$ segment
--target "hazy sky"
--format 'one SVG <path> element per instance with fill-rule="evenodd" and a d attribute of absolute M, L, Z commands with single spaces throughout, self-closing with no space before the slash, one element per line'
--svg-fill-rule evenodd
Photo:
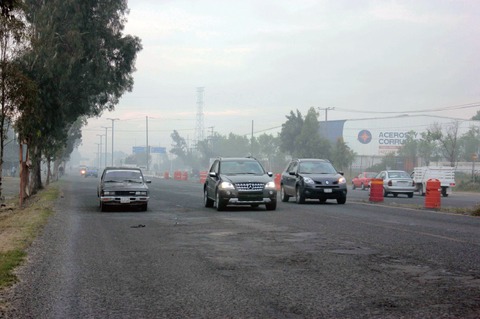
<path fill-rule="evenodd" d="M 205 136 L 213 130 L 221 134 L 250 134 L 254 123 L 254 131 L 276 134 L 281 125 L 290 111 L 298 109 L 305 115 L 311 106 L 320 108 L 333 107 L 328 113 L 329 120 L 387 116 L 383 112 L 406 112 L 439 109 L 480 102 L 480 1 L 470 0 L 442 1 L 438 0 L 392 1 L 333 0 L 329 1 L 301 0 L 290 1 L 282 0 L 187 0 L 182 1 L 136 0 L 129 2 L 130 12 L 125 32 L 142 38 L 143 49 L 137 57 L 134 90 L 123 97 L 114 112 L 105 112 L 101 118 L 91 119 L 83 131 L 83 143 L 79 150 L 83 156 L 93 158 L 105 126 L 111 126 L 110 118 L 120 118 L 115 123 L 115 149 L 130 153 L 133 146 L 146 145 L 146 116 L 149 116 L 149 145 L 171 147 L 170 135 L 175 128 L 186 139 L 192 140 L 195 135 L 197 104 L 197 87 L 204 87 L 204 118 Z M 429 113 L 434 115 L 470 119 L 480 108 L 476 107 Z M 111 145 L 111 130 L 108 130 L 108 144 Z M 323 121 L 325 112 L 321 110 L 319 119 Z"/>

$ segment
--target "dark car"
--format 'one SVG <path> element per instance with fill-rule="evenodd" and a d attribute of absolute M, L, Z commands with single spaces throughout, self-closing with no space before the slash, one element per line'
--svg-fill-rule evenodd
<path fill-rule="evenodd" d="M 149 196 L 149 190 L 146 184 L 152 182 L 148 180 L 145 180 L 141 170 L 138 168 L 112 167 L 107 167 L 103 171 L 97 191 L 97 196 L 99 197 L 100 207 L 100 211 L 105 211 L 107 207 L 114 206 L 137 207 L 144 211 L 147 211 Z"/>
<path fill-rule="evenodd" d="M 272 172 L 266 172 L 261 164 L 254 158 L 248 157 L 246 158 L 218 158 L 214 160 L 208 173 L 204 185 L 204 201 L 205 207 L 211 207 L 215 206 L 219 211 L 224 209 L 229 205 L 248 205 L 255 207 L 265 204 L 266 210 L 275 210 L 277 204 L 276 200 L 277 192 Z"/>
<path fill-rule="evenodd" d="M 91 176 L 97 178 L 98 176 L 98 168 L 94 167 L 87 167 L 85 170 L 84 177 L 88 177 Z"/>
<path fill-rule="evenodd" d="M 324 159 L 295 159 L 290 162 L 281 177 L 281 200 L 287 203 L 290 197 L 295 197 L 297 203 L 302 204 L 307 199 L 317 199 L 324 203 L 328 199 L 336 199 L 338 204 L 345 204 L 347 197 L 347 189 L 346 180 L 343 176 L 343 172 L 338 172 L 329 161 Z"/>

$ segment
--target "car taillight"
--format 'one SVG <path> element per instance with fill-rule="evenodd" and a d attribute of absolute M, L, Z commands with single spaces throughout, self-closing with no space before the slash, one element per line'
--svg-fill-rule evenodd
<path fill-rule="evenodd" d="M 388 186 L 392 186 L 392 181 L 390 179 L 388 182 Z"/>

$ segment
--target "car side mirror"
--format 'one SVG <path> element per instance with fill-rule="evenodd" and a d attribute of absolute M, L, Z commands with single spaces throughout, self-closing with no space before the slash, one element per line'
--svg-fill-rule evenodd
<path fill-rule="evenodd" d="M 343 176 L 344 174 L 344 172 L 342 171 L 338 171 L 338 175 L 339 174 Z"/>
<path fill-rule="evenodd" d="M 209 172 L 209 176 L 214 178 L 217 177 L 217 173 L 215 172 Z"/>
<path fill-rule="evenodd" d="M 150 184 L 151 182 L 151 180 L 146 180 L 145 183 Z"/>
<path fill-rule="evenodd" d="M 290 170 L 289 175 L 295 176 L 297 174 L 293 171 L 291 171 Z"/>
<path fill-rule="evenodd" d="M 267 174 L 270 178 L 271 177 L 273 176 L 273 172 L 267 172 Z"/>

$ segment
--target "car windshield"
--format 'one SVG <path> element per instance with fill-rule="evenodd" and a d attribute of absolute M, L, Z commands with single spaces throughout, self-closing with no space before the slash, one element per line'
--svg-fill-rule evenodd
<path fill-rule="evenodd" d="M 299 173 L 304 174 L 336 174 L 337 172 L 333 166 L 329 163 L 325 162 L 315 162 L 311 161 L 313 162 L 301 162 L 299 166 Z"/>
<path fill-rule="evenodd" d="M 377 173 L 371 172 L 367 172 L 366 174 L 365 172 L 365 177 L 370 178 L 375 178 L 377 175 Z"/>
<path fill-rule="evenodd" d="M 391 178 L 410 178 L 409 174 L 407 172 L 401 171 L 397 171 L 393 172 L 388 172 L 388 177 Z"/>
<path fill-rule="evenodd" d="M 231 175 L 246 174 L 259 175 L 263 175 L 264 171 L 259 163 L 255 161 L 223 161 L 220 166 L 220 174 Z"/>
<path fill-rule="evenodd" d="M 107 182 L 121 182 L 125 181 L 132 182 L 136 182 L 140 183 L 143 182 L 142 175 L 139 171 L 135 170 L 112 170 L 106 172 L 104 180 Z"/>

